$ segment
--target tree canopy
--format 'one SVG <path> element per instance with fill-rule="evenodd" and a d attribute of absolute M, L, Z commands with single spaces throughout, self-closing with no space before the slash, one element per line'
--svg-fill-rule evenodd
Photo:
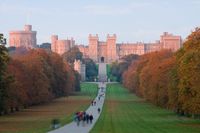
<path fill-rule="evenodd" d="M 62 57 L 56 53 L 48 52 L 42 49 L 22 50 L 21 48 L 17 49 L 13 52 L 11 57 L 9 57 L 7 50 L 4 46 L 0 45 L 0 56 L 1 60 L 0 68 L 1 66 L 0 73 L 0 80 L 1 84 L 0 93 L 0 114 L 2 113 L 11 112 L 15 110 L 19 110 L 21 108 L 46 102 L 50 101 L 54 98 L 62 96 L 67 96 L 70 92 L 74 91 L 79 90 L 80 84 L 76 81 L 80 81 L 76 77 L 76 73 L 67 62 L 63 61 Z"/>
<path fill-rule="evenodd" d="M 86 79 L 89 81 L 94 81 L 95 78 L 97 78 L 98 72 L 98 71 L 97 67 L 95 63 L 92 59 L 88 58 L 84 58 L 86 59 L 83 59 L 83 62 L 86 66 Z"/>
<path fill-rule="evenodd" d="M 83 54 L 81 53 L 83 52 L 80 52 L 78 47 L 73 47 L 68 51 L 66 52 L 62 55 L 65 60 L 66 61 L 72 64 L 74 63 L 75 59 L 77 60 L 81 60 L 82 61 Z"/>
<path fill-rule="evenodd" d="M 6 38 L 4 38 L 4 35 L 0 33 L 0 45 L 5 45 L 6 43 Z"/>
<path fill-rule="evenodd" d="M 8 95 L 7 92 L 7 88 L 9 87 L 10 81 L 9 83 L 9 78 L 6 72 L 8 63 L 10 58 L 9 57 L 8 52 L 5 46 L 1 45 L 0 46 L 0 112 L 4 110 L 5 109 L 5 105 L 6 99 Z"/>
<path fill-rule="evenodd" d="M 127 70 L 129 65 L 138 59 L 139 56 L 134 54 L 132 54 L 122 57 L 121 62 L 113 62 L 111 65 L 111 74 L 115 77 L 117 77 L 117 81 L 120 82 L 121 82 L 122 78 L 122 75 L 125 70 Z"/>

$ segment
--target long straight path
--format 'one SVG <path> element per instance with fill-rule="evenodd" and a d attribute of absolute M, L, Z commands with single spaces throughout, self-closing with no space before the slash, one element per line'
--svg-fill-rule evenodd
<path fill-rule="evenodd" d="M 83 125 L 81 121 L 80 124 L 78 127 L 77 124 L 78 123 L 74 122 L 74 121 L 62 127 L 52 131 L 48 132 L 49 133 L 90 133 L 88 132 L 92 129 L 99 117 L 101 112 L 99 114 L 98 112 L 98 108 L 100 108 L 102 110 L 105 98 L 106 87 L 106 83 L 98 83 L 99 88 L 105 88 L 103 89 L 99 89 L 97 96 L 94 100 L 95 102 L 96 100 L 96 105 L 94 106 L 90 105 L 88 109 L 87 108 L 86 113 L 91 114 L 92 114 L 94 118 L 92 124 L 85 124 Z M 102 95 L 100 99 L 100 101 L 98 97 L 101 95 Z"/>
<path fill-rule="evenodd" d="M 106 82 L 107 80 L 107 74 L 106 67 L 106 63 L 98 63 L 99 65 L 99 71 L 98 69 L 99 76 L 98 74 L 99 78 L 99 81 L 102 82 Z"/>

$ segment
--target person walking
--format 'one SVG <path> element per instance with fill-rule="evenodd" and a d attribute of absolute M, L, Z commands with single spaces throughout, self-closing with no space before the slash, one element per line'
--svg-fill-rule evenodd
<path fill-rule="evenodd" d="M 89 118 L 90 120 L 89 116 L 90 118 L 89 114 L 86 114 L 86 121 L 88 125 L 89 123 Z"/>
<path fill-rule="evenodd" d="M 85 126 L 86 118 L 86 114 L 83 115 L 83 121 L 82 119 L 83 123 L 83 126 Z"/>
<path fill-rule="evenodd" d="M 77 126 L 79 126 L 81 119 L 80 120 L 80 115 L 78 115 L 77 118 Z"/>
<path fill-rule="evenodd" d="M 90 122 L 91 125 L 93 120 L 93 115 L 92 114 L 89 116 Z"/>
<path fill-rule="evenodd" d="M 101 109 L 99 107 L 97 111 L 99 112 L 97 113 L 100 113 Z"/>

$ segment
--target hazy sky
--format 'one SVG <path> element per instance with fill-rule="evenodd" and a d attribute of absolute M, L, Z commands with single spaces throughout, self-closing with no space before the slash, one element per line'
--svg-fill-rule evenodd
<path fill-rule="evenodd" d="M 45 42 L 50 42 L 50 36 L 53 34 L 57 34 L 61 39 L 65 39 L 68 37 L 74 37 L 77 43 L 88 44 L 88 34 L 99 34 L 100 40 L 104 40 L 109 32 L 110 34 L 117 33 L 117 42 L 153 42 L 159 39 L 160 34 L 162 34 L 165 30 L 171 33 L 181 35 L 184 39 L 195 27 L 200 26 L 200 0 L 0 0 L 0 33 L 3 32 L 8 39 L 8 34 L 10 30 L 21 30 L 26 23 L 33 25 L 33 30 L 37 30 L 37 36 L 38 44 Z"/>

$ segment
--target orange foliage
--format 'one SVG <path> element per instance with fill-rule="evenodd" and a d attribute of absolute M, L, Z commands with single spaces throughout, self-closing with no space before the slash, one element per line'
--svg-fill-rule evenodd
<path fill-rule="evenodd" d="M 75 90 L 75 73 L 68 63 L 64 61 L 62 57 L 57 54 L 49 52 L 49 53 L 41 49 L 35 50 L 30 50 L 20 54 L 17 52 L 13 54 L 12 58 L 9 63 L 7 70 L 9 74 L 13 76 L 14 81 L 7 90 L 8 92 L 8 98 L 6 104 L 8 109 L 19 108 L 23 106 L 28 106 L 38 104 L 52 100 L 54 97 L 58 97 L 68 95 L 70 92 Z"/>

